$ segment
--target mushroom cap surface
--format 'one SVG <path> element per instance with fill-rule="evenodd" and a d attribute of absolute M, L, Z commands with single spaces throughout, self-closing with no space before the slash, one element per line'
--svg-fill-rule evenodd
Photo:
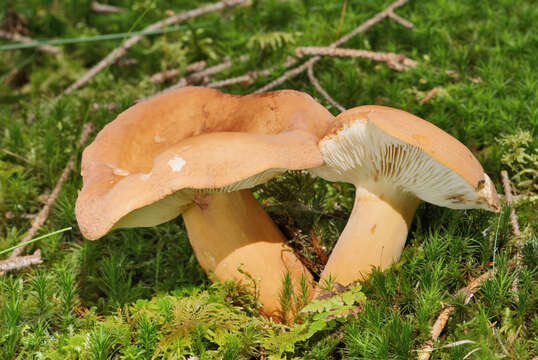
<path fill-rule="evenodd" d="M 83 185 L 76 202 L 76 217 L 83 235 L 89 239 L 100 238 L 113 228 L 157 225 L 177 216 L 192 202 L 196 191 L 232 191 L 255 186 L 288 169 L 303 169 L 319 166 L 323 163 L 317 144 L 334 118 L 327 110 L 308 95 L 297 91 L 285 90 L 242 96 L 226 94 L 214 89 L 199 87 L 185 87 L 150 99 L 130 107 L 102 129 L 93 142 L 83 152 L 81 170 Z"/>
<path fill-rule="evenodd" d="M 325 162 L 324 166 L 309 170 L 314 174 L 331 181 L 341 181 L 353 183 L 357 185 L 375 187 L 382 185 L 399 187 L 402 191 L 409 192 L 423 200 L 437 205 L 455 209 L 480 208 L 492 211 L 499 211 L 500 207 L 497 194 L 491 181 L 474 155 L 459 141 L 433 124 L 402 110 L 381 106 L 368 105 L 350 109 L 338 115 L 326 134 L 320 141 L 319 145 Z"/>

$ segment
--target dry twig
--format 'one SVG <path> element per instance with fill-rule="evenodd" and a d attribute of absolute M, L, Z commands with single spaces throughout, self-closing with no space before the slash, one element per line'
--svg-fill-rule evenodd
<path fill-rule="evenodd" d="M 17 33 L 11 33 L 6 31 L 0 30 L 0 37 L 8 40 L 25 43 L 36 42 L 34 39 L 21 35 Z M 42 45 L 36 48 L 38 49 L 38 50 L 49 53 L 53 54 L 57 54 L 61 52 L 61 49 L 58 47 L 50 45 Z"/>
<path fill-rule="evenodd" d="M 159 21 L 146 27 L 143 31 L 152 31 L 160 29 L 166 26 L 174 25 L 185 21 L 191 18 L 200 16 L 212 12 L 221 10 L 227 7 L 236 6 L 242 4 L 247 4 L 249 0 L 225 0 L 195 9 L 183 12 L 177 15 L 168 18 L 163 21 Z M 88 81 L 108 66 L 115 62 L 119 58 L 123 56 L 127 51 L 130 48 L 143 39 L 144 35 L 138 35 L 132 37 L 125 41 L 122 45 L 111 52 L 103 59 L 82 76 L 81 78 L 71 85 L 62 94 L 69 94 L 85 85 Z"/>
<path fill-rule="evenodd" d="M 249 72 L 240 76 L 213 82 L 206 85 L 211 88 L 219 88 L 236 84 L 245 83 L 249 83 L 253 82 L 256 78 L 261 77 L 269 76 L 278 66 L 274 66 L 263 70 Z M 290 57 L 288 57 L 283 65 L 284 69 L 290 67 L 296 64 L 298 61 Z"/>
<path fill-rule="evenodd" d="M 30 229 L 19 243 L 22 244 L 32 239 L 47 219 L 51 208 L 60 192 L 63 185 L 69 176 L 74 167 L 77 152 L 75 151 L 71 156 L 64 169 L 56 185 L 47 200 L 45 205 L 33 221 Z M 92 123 L 86 123 L 83 128 L 81 135 L 78 142 L 78 148 L 82 147 L 87 141 L 88 138 L 94 127 Z M 24 250 L 24 246 L 15 249 L 10 256 L 9 259 L 13 259 L 19 256 Z"/>
<path fill-rule="evenodd" d="M 418 352 L 418 360 L 427 360 L 430 358 L 434 343 L 439 337 L 455 307 L 451 305 L 446 305 L 437 318 L 431 330 L 431 339 L 427 341 L 425 345 Z M 484 281 L 491 277 L 494 273 L 493 269 L 491 269 L 469 282 L 467 286 L 457 291 L 456 297 L 465 295 L 464 304 L 468 304 L 471 299 Z"/>
<path fill-rule="evenodd" d="M 519 236 L 521 235 L 518 222 L 517 216 L 513 207 L 512 208 L 513 199 L 510 182 L 507 171 L 501 171 L 501 175 L 506 202 L 509 207 L 511 207 L 510 217 L 510 221 L 512 226 L 512 232 L 514 236 Z"/>
<path fill-rule="evenodd" d="M 381 62 L 386 62 L 391 69 L 398 71 L 403 71 L 418 66 L 417 62 L 408 58 L 402 54 L 393 53 L 375 52 L 371 51 L 350 49 L 326 47 L 298 47 L 295 52 L 298 57 L 301 57 L 305 55 L 338 56 L 343 57 L 359 57 Z"/>
<path fill-rule="evenodd" d="M 161 83 L 180 74 L 180 69 L 168 69 L 170 70 L 165 70 L 155 74 L 151 76 L 151 81 L 154 83 Z M 199 61 L 188 65 L 185 69 L 185 73 L 198 72 L 204 70 L 207 64 L 206 61 Z"/>
<path fill-rule="evenodd" d="M 390 14 L 394 14 L 394 10 L 402 6 L 408 2 L 408 0 L 397 0 L 384 10 L 378 13 L 371 18 L 362 23 L 362 24 L 338 40 L 332 43 L 329 47 L 336 48 L 345 43 L 355 36 L 369 29 L 386 18 L 388 17 L 392 18 Z M 286 72 L 281 76 L 259 89 L 254 92 L 259 93 L 268 91 L 282 84 L 286 81 L 300 74 L 313 64 L 320 60 L 321 56 L 314 56 L 305 63 L 297 67 Z"/>
<path fill-rule="evenodd" d="M 315 77 L 313 71 L 313 67 L 314 63 L 312 63 L 308 68 L 307 73 L 310 81 L 319 93 L 331 104 L 341 112 L 345 111 L 347 109 L 341 105 L 333 99 L 330 96 L 323 88 Z"/>
<path fill-rule="evenodd" d="M 28 266 L 36 264 L 41 264 L 42 262 L 41 256 L 41 252 L 38 248 L 32 255 L 22 256 L 16 257 L 12 259 L 2 260 L 0 262 L 0 272 L 4 272 L 17 269 L 21 269 Z"/>
<path fill-rule="evenodd" d="M 501 172 L 501 176 L 505 198 L 507 204 L 510 208 L 510 222 L 512 226 L 512 232 L 515 237 L 519 237 L 521 235 L 519 227 L 518 220 L 515 210 L 513 206 L 513 199 L 510 182 L 507 171 L 503 170 Z M 511 286 L 512 292 L 516 302 L 519 302 L 518 290 L 519 276 L 519 271 L 521 264 L 521 251 L 523 244 L 519 238 L 516 243 L 515 266 L 515 275 Z"/>
<path fill-rule="evenodd" d="M 33 165 L 33 163 L 31 161 L 24 157 L 20 155 L 10 151 L 6 149 L 1 149 L 3 152 L 9 155 L 18 159 L 31 165 Z"/>
<path fill-rule="evenodd" d="M 436 93 L 437 95 L 438 89 L 439 88 L 432 88 L 420 101 L 420 103 L 423 104 L 430 100 Z"/>
<path fill-rule="evenodd" d="M 116 13 L 125 11 L 125 9 L 120 7 L 100 3 L 96 1 L 92 1 L 91 5 L 91 9 L 96 12 L 105 13 Z"/>

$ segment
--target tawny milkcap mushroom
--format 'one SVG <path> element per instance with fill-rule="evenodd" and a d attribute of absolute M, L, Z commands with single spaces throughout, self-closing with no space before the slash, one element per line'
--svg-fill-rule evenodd
<path fill-rule="evenodd" d="M 500 206 L 494 186 L 472 153 L 459 141 L 434 125 L 405 111 L 381 106 L 361 106 L 346 111 L 340 114 L 319 144 L 325 164 L 309 171 L 327 180 L 352 183 L 356 188 L 355 203 L 349 220 L 334 248 L 321 275 L 321 279 L 331 279 L 343 284 L 367 277 L 373 266 L 384 269 L 399 259 L 405 243 L 409 227 L 417 207 L 421 201 L 454 209 L 476 208 L 499 212 Z"/>
<path fill-rule="evenodd" d="M 83 186 L 76 203 L 76 216 L 83 235 L 89 239 L 98 239 L 115 228 L 155 226 L 182 214 L 193 249 L 202 267 L 222 280 L 246 280 L 238 268 L 259 280 L 259 298 L 265 314 L 278 317 L 280 290 L 284 274 L 289 271 L 294 285 L 298 287 L 302 276 L 311 282 L 311 275 L 285 243 L 284 237 L 248 189 L 288 169 L 302 169 L 321 166 L 322 160 L 317 144 L 334 118 L 329 112 L 304 93 L 287 90 L 244 96 L 225 94 L 216 90 L 198 87 L 188 87 L 161 95 L 135 105 L 123 112 L 100 132 L 93 143 L 84 150 L 82 161 Z"/>

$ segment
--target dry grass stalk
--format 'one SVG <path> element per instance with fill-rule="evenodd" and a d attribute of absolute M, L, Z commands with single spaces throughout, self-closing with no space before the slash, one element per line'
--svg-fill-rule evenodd
<path fill-rule="evenodd" d="M 431 330 L 431 339 L 426 342 L 418 353 L 418 360 L 427 360 L 430 358 L 434 343 L 439 337 L 447 322 L 455 308 L 453 305 L 446 305 L 437 318 Z M 484 281 L 491 277 L 494 273 L 493 269 L 489 270 L 478 277 L 470 281 L 467 286 L 457 291 L 456 296 L 465 296 L 464 304 L 468 304 L 470 300 Z"/>
<path fill-rule="evenodd" d="M 0 262 L 0 271 L 4 272 L 12 270 L 16 270 L 24 268 L 32 265 L 39 264 L 43 262 L 41 258 L 41 252 L 38 248 L 32 255 L 22 256 L 16 257 L 12 259 L 2 260 Z"/>
<path fill-rule="evenodd" d="M 20 155 L 10 151 L 6 149 L 1 149 L 3 152 L 15 158 L 27 163 L 31 165 L 33 165 L 33 163 L 31 161 L 24 157 Z"/>
<path fill-rule="evenodd" d="M 519 237 L 521 235 L 519 227 L 517 215 L 513 206 L 513 199 L 510 182 L 507 171 L 503 170 L 501 172 L 501 176 L 505 198 L 507 204 L 510 208 L 510 221 L 512 228 L 512 232 L 515 237 Z M 515 275 L 512 284 L 511 289 L 516 302 L 519 302 L 518 290 L 519 276 L 519 271 L 521 264 L 521 251 L 523 244 L 519 238 L 516 244 L 515 264 L 516 268 L 515 271 Z"/>
<path fill-rule="evenodd" d="M 386 63 L 392 69 L 398 71 L 404 71 L 415 67 L 419 64 L 417 62 L 408 58 L 402 54 L 393 53 L 375 52 L 371 51 L 350 49 L 326 47 L 300 47 L 295 50 L 297 56 L 300 57 L 307 55 L 335 56 L 346 57 L 358 57 Z"/>
<path fill-rule="evenodd" d="M 161 83 L 166 81 L 180 74 L 180 69 L 168 69 L 170 70 L 165 70 L 155 74 L 151 76 L 151 81 L 154 83 Z M 185 73 L 199 72 L 205 69 L 207 62 L 205 61 L 199 61 L 189 64 L 185 69 Z"/>
<path fill-rule="evenodd" d="M 446 69 L 445 74 L 455 79 L 459 79 L 461 78 L 461 74 L 453 70 L 447 70 Z M 474 77 L 466 76 L 465 78 L 470 81 L 474 83 L 481 83 L 482 81 L 483 80 L 479 77 Z"/>
<path fill-rule="evenodd" d="M 21 35 L 17 33 L 11 33 L 6 31 L 0 30 L 0 37 L 9 40 L 18 42 L 27 43 L 35 42 L 35 40 L 31 38 Z M 61 49 L 58 47 L 50 45 L 42 45 L 36 48 L 38 49 L 38 50 L 49 53 L 53 54 L 57 54 L 61 52 Z"/>
<path fill-rule="evenodd" d="M 321 85 L 315 77 L 314 75 L 313 68 L 314 64 L 313 63 L 308 67 L 307 72 L 310 81 L 319 93 L 331 104 L 341 112 L 345 111 L 347 109 L 341 105 L 333 99 L 330 96 Z"/>
<path fill-rule="evenodd" d="M 259 77 L 265 77 L 270 75 L 273 71 L 280 66 L 275 66 L 262 70 L 249 72 L 240 76 L 213 82 L 206 85 L 211 88 L 220 88 L 231 85 L 244 83 L 248 84 L 252 82 Z M 298 61 L 290 57 L 288 57 L 283 65 L 284 68 L 288 68 L 296 64 Z"/>
<path fill-rule="evenodd" d="M 100 3 L 94 0 L 91 4 L 91 8 L 94 12 L 105 13 L 116 13 L 125 11 L 125 9 L 120 7 Z"/>
<path fill-rule="evenodd" d="M 56 185 L 50 195 L 47 199 L 46 203 L 34 220 L 32 222 L 31 228 L 19 243 L 22 244 L 32 239 L 47 219 L 51 208 L 60 192 L 63 185 L 68 178 L 75 165 L 76 156 L 76 152 L 71 155 Z M 77 144 L 80 149 L 87 141 L 89 136 L 93 130 L 94 127 L 92 123 L 86 123 L 83 128 L 81 135 Z M 13 259 L 19 256 L 23 252 L 25 247 L 23 246 L 15 249 L 10 256 L 9 259 Z"/>
<path fill-rule="evenodd" d="M 408 0 L 397 0 L 384 10 L 378 13 L 338 40 L 332 43 L 329 47 L 336 48 L 345 43 L 355 36 L 369 29 L 383 20 L 388 17 L 390 17 L 390 13 L 394 13 L 394 10 L 402 6 L 408 2 Z M 254 92 L 259 93 L 268 91 L 282 84 L 286 81 L 300 74 L 307 69 L 321 58 L 320 56 L 315 56 L 307 61 L 307 62 L 297 67 L 286 72 L 281 76 L 259 89 Z"/>
<path fill-rule="evenodd" d="M 236 6 L 242 4 L 247 4 L 249 0 L 225 0 L 181 13 L 168 18 L 163 21 L 159 21 L 148 26 L 143 31 L 152 31 L 160 29 L 166 26 L 174 25 L 185 21 L 191 18 L 197 17 L 212 12 L 221 10 L 227 7 Z M 143 39 L 144 35 L 138 35 L 132 37 L 125 41 L 122 45 L 111 52 L 103 59 L 82 76 L 81 78 L 71 85 L 62 94 L 69 94 L 85 85 L 88 81 L 108 66 L 115 62 L 119 58 L 123 56 L 127 51 L 130 48 Z"/>
<path fill-rule="evenodd" d="M 423 99 L 420 100 L 420 103 L 423 104 L 427 102 L 438 92 L 438 88 L 433 88 L 425 95 Z"/>
<path fill-rule="evenodd" d="M 511 207 L 510 217 L 510 221 L 512 226 L 512 232 L 514 236 L 519 236 L 521 235 L 518 222 L 517 216 L 515 210 L 512 206 L 513 201 L 513 197 L 511 189 L 511 186 L 507 171 L 503 170 L 501 173 L 503 188 L 505 195 L 506 202 L 509 207 Z"/>

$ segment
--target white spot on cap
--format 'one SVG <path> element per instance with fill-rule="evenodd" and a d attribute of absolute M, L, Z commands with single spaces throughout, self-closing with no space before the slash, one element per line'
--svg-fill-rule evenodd
<path fill-rule="evenodd" d="M 151 177 L 152 173 L 151 170 L 150 172 L 146 174 L 142 174 L 141 177 L 142 180 L 146 181 Z"/>
<path fill-rule="evenodd" d="M 157 135 L 155 135 L 154 140 L 155 143 L 161 143 L 167 140 Z"/>
<path fill-rule="evenodd" d="M 186 161 L 177 155 L 174 155 L 176 156 L 172 159 L 168 161 L 168 164 L 171 168 L 173 172 L 177 172 L 181 171 L 181 170 L 186 163 Z"/>
<path fill-rule="evenodd" d="M 113 168 L 113 174 L 119 176 L 127 176 L 131 173 L 127 170 L 126 170 L 119 168 Z"/>

